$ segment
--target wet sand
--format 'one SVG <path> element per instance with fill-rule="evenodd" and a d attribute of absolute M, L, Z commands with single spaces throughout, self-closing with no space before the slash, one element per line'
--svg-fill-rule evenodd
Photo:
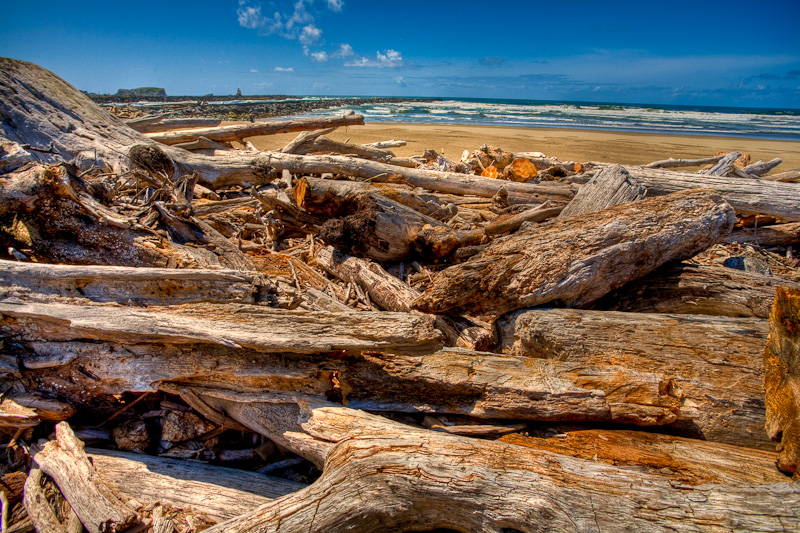
<path fill-rule="evenodd" d="M 784 160 L 772 173 L 800 168 L 800 141 L 792 141 L 727 137 L 676 135 L 568 129 L 488 126 L 372 123 L 367 125 L 340 129 L 328 135 L 334 140 L 366 143 L 393 139 L 409 141 L 405 147 L 391 149 L 398 157 L 421 155 L 424 149 L 434 149 L 457 161 L 465 149 L 474 150 L 487 143 L 508 151 L 538 151 L 565 161 L 598 161 L 628 164 L 643 164 L 671 157 L 688 159 L 710 157 L 719 152 L 737 151 L 750 154 L 752 162 L 780 157 Z M 252 138 L 253 144 L 260 149 L 278 149 L 297 136 L 292 133 Z"/>

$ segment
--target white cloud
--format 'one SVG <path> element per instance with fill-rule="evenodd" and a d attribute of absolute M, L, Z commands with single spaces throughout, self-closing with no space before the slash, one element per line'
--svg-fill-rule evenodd
<path fill-rule="evenodd" d="M 304 26 L 299 36 L 299 40 L 304 46 L 308 46 L 314 43 L 320 39 L 322 33 L 320 29 L 313 24 L 308 25 Z"/>
<path fill-rule="evenodd" d="M 327 2 L 329 9 L 335 12 L 341 12 L 344 3 L 343 0 L 327 0 Z"/>
<path fill-rule="evenodd" d="M 361 57 L 360 59 L 347 62 L 343 65 L 346 67 L 362 67 L 387 68 L 400 67 L 403 63 L 403 59 L 400 52 L 389 48 L 385 53 L 376 52 L 376 60 L 370 60 L 365 57 Z"/>
<path fill-rule="evenodd" d="M 237 11 L 239 25 L 249 29 L 259 29 L 264 23 L 264 18 L 261 14 L 261 7 L 259 6 L 251 7 L 253 6 L 241 6 L 241 2 L 240 7 Z"/>
<path fill-rule="evenodd" d="M 349 57 L 354 55 L 354 52 L 352 46 L 346 43 L 340 45 L 338 50 L 332 54 L 332 57 L 341 58 Z"/>
<path fill-rule="evenodd" d="M 250 73 L 258 73 L 260 72 L 256 69 L 252 68 L 250 69 Z"/>
<path fill-rule="evenodd" d="M 294 72 L 294 68 L 292 67 L 276 67 L 275 66 L 274 71 L 279 72 Z"/>
<path fill-rule="evenodd" d="M 319 52 L 315 52 L 310 54 L 313 60 L 317 62 L 326 62 L 328 59 L 328 55 L 325 51 L 321 51 Z"/>

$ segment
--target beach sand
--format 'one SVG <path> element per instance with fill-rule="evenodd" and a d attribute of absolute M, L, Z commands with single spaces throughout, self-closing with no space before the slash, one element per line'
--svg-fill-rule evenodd
<path fill-rule="evenodd" d="M 688 159 L 710 157 L 719 152 L 737 151 L 750 154 L 752 162 L 780 157 L 784 160 L 772 173 L 800 168 L 800 142 L 792 141 L 727 137 L 677 135 L 587 130 L 542 128 L 487 126 L 371 123 L 366 125 L 339 129 L 328 136 L 334 140 L 366 143 L 393 139 L 409 141 L 406 147 L 391 149 L 399 157 L 419 155 L 426 149 L 433 149 L 455 160 L 459 160 L 463 151 L 477 149 L 483 144 L 489 144 L 507 151 L 537 151 L 564 161 L 597 161 L 627 164 L 643 164 L 671 157 Z M 278 149 L 296 137 L 296 133 L 251 138 L 252 143 L 261 150 Z"/>

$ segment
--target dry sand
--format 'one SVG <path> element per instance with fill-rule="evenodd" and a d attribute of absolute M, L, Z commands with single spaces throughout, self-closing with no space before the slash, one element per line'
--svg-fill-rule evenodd
<path fill-rule="evenodd" d="M 328 136 L 332 139 L 357 143 L 366 143 L 393 139 L 409 141 L 407 146 L 391 150 L 399 157 L 419 155 L 427 148 L 442 152 L 452 159 L 459 160 L 463 151 L 477 149 L 483 144 L 490 144 L 508 151 L 538 151 L 565 161 L 600 161 L 627 164 L 643 164 L 667 158 L 694 158 L 709 157 L 718 152 L 737 151 L 750 154 L 753 162 L 781 157 L 784 162 L 772 172 L 779 172 L 800 168 L 800 141 L 791 141 L 729 137 L 675 135 L 566 129 L 461 125 L 397 124 L 374 123 L 337 130 Z M 297 135 L 293 133 L 252 138 L 253 144 L 260 149 L 279 149 Z"/>

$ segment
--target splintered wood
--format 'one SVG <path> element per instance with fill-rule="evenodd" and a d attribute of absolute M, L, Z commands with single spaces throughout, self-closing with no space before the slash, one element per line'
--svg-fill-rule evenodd
<path fill-rule="evenodd" d="M 409 531 L 430 530 L 513 532 L 555 531 L 800 530 L 798 340 L 800 185 L 795 171 L 773 173 L 780 159 L 753 162 L 735 151 L 692 160 L 664 159 L 645 166 L 567 162 L 533 151 L 512 153 L 486 144 L 455 161 L 433 150 L 401 159 L 388 150 L 402 141 L 357 145 L 324 137 L 335 128 L 364 124 L 359 114 L 221 126 L 218 120 L 176 118 L 169 113 L 122 123 L 54 74 L 30 63 L 0 58 L 0 433 L 5 437 L 0 492 L 4 531 L 79 532 Z M 245 138 L 283 131 L 301 132 L 294 140 L 260 152 Z M 699 166 L 700 174 L 664 169 Z"/>

